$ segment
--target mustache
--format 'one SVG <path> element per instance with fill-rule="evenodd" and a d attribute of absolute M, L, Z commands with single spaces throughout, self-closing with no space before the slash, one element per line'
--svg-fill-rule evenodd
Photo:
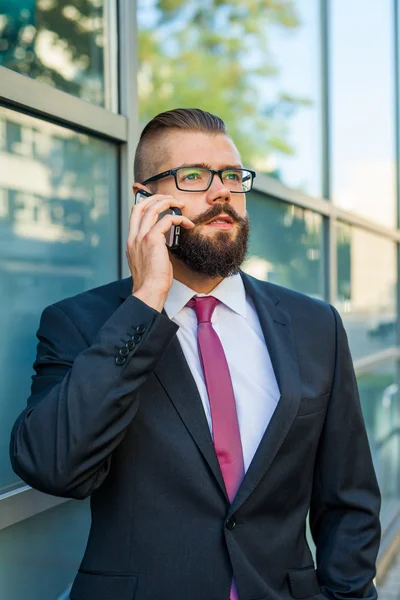
<path fill-rule="evenodd" d="M 195 225 L 199 225 L 208 221 L 223 214 L 230 216 L 234 222 L 240 223 L 245 220 L 240 216 L 230 204 L 223 205 L 218 202 L 207 211 L 199 215 L 195 218 L 191 219 Z"/>

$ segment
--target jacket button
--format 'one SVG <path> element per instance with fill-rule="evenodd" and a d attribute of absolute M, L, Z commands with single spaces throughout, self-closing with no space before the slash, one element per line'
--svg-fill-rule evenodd
<path fill-rule="evenodd" d="M 118 366 L 122 366 L 126 362 L 126 358 L 121 356 L 117 356 L 115 361 Z"/>
<path fill-rule="evenodd" d="M 137 334 L 133 336 L 132 339 L 133 340 L 135 344 L 139 343 L 141 339 L 141 335 L 139 334 Z"/>
<path fill-rule="evenodd" d="M 129 340 L 126 345 L 126 347 L 127 347 L 129 351 L 133 350 L 133 349 L 135 346 L 135 344 L 133 340 Z"/>
<path fill-rule="evenodd" d="M 136 331 L 138 334 L 142 334 L 144 333 L 146 328 L 145 327 L 143 324 L 140 324 L 140 325 L 136 327 Z"/>
<path fill-rule="evenodd" d="M 127 346 L 123 346 L 119 351 L 119 355 L 122 357 L 126 357 L 129 353 L 129 350 Z"/>
<path fill-rule="evenodd" d="M 233 530 L 236 526 L 236 517 L 233 515 L 227 519 L 226 524 L 226 528 L 229 530 Z"/>

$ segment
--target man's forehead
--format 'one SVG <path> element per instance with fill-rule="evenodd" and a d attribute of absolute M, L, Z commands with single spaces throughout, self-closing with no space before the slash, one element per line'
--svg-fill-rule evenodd
<path fill-rule="evenodd" d="M 241 157 L 235 145 L 229 136 L 225 134 L 213 134 L 198 132 L 178 131 L 176 132 L 171 132 L 166 140 L 167 158 L 169 164 L 167 168 L 171 168 L 186 165 L 208 166 L 210 168 L 224 168 L 227 166 L 241 166 Z"/>

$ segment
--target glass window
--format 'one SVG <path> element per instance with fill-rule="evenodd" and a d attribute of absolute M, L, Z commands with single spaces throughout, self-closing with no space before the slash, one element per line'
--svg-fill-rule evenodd
<path fill-rule="evenodd" d="M 15 483 L 16 477 L 9 464 L 8 453 L 9 436 L 13 422 L 26 405 L 37 341 L 35 336 L 42 310 L 51 303 L 118 278 L 118 251 L 117 162 L 118 150 L 114 145 L 29 116 L 0 107 L 0 130 L 5 134 L 0 145 L 0 366 L 1 374 L 0 380 L 0 488 Z"/>
<path fill-rule="evenodd" d="M 140 118 L 143 125 L 159 112 L 177 107 L 198 107 L 221 116 L 240 151 L 245 165 L 280 179 L 287 185 L 314 194 L 321 194 L 320 37 L 319 0 L 299 0 L 269 3 L 267 11 L 263 2 L 244 3 L 211 1 L 206 3 L 197 1 L 166 3 L 159 0 L 138 0 L 139 52 L 140 61 L 139 82 Z"/>
<path fill-rule="evenodd" d="M 383 529 L 387 527 L 400 507 L 400 424 L 399 365 L 394 361 L 387 361 L 384 365 L 380 364 L 357 373 L 357 377 L 361 401 L 375 467 L 383 498 L 381 517 Z"/>
<path fill-rule="evenodd" d="M 85 549 L 90 525 L 89 500 L 83 501 L 70 501 L 6 528 L 0 531 L 0 598 L 12 600 L 60 600 L 69 598 L 62 594 L 72 582 L 76 574 Z"/>
<path fill-rule="evenodd" d="M 332 156 L 331 183 L 333 201 L 344 209 L 357 212 L 370 219 L 390 227 L 396 226 L 395 138 L 394 47 L 394 3 L 390 0 L 352 0 L 337 0 L 329 3 L 331 8 L 331 111 Z"/>
<path fill-rule="evenodd" d="M 70 3 L 57 0 L 0 0 L 0 65 L 6 67 L 98 105 L 111 109 L 108 86 L 110 68 L 117 68 L 111 62 L 110 31 L 107 31 L 108 21 L 106 10 L 109 4 L 103 0 L 84 0 L 78 3 Z"/>
<path fill-rule="evenodd" d="M 251 224 L 251 231 L 248 257 L 243 266 L 243 270 L 257 278 L 281 285 L 318 298 L 324 297 L 322 216 L 294 205 L 278 201 L 258 192 L 252 192 L 247 195 L 247 208 Z"/>
<path fill-rule="evenodd" d="M 396 345 L 396 287 L 397 283 L 396 266 L 396 244 L 382 237 L 338 222 L 337 229 L 338 291 L 337 304 L 342 316 L 349 338 L 350 346 L 354 360 Z"/>

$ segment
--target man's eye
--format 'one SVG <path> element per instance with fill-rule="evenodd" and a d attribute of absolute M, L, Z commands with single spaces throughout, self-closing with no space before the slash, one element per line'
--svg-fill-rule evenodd
<path fill-rule="evenodd" d="M 239 174 L 240 173 L 234 172 L 228 172 L 225 176 L 225 178 L 230 180 L 239 181 L 241 178 Z"/>
<path fill-rule="evenodd" d="M 197 172 L 193 172 L 186 174 L 183 178 L 183 179 L 187 179 L 192 180 L 196 179 L 200 177 L 200 174 Z"/>

